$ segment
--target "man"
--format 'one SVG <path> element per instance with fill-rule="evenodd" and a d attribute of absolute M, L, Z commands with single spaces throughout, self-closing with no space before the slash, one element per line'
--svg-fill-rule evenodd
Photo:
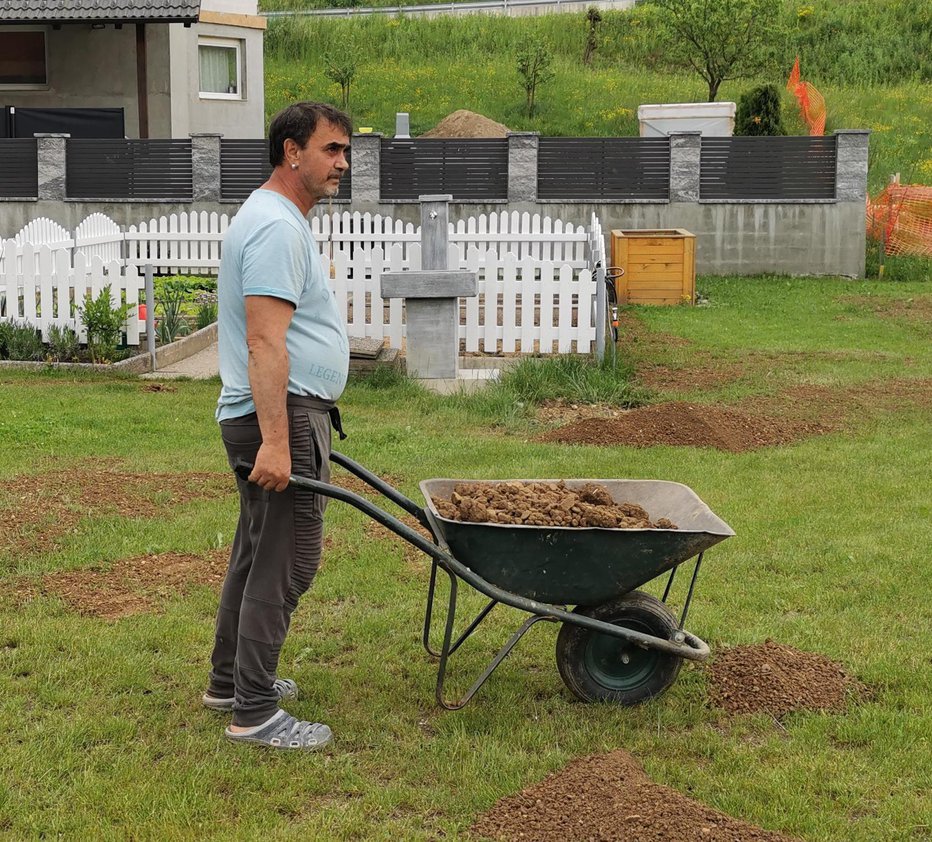
<path fill-rule="evenodd" d="M 318 200 L 335 195 L 345 170 L 351 123 L 346 115 L 328 105 L 304 102 L 287 107 L 273 118 L 269 131 L 271 177 L 245 201 L 225 235 L 218 283 L 219 301 L 218 336 L 222 388 L 216 413 L 231 467 L 239 461 L 254 465 L 247 481 L 238 476 L 240 515 L 218 612 L 209 687 L 202 700 L 207 708 L 232 712 L 232 723 L 225 732 L 228 739 L 287 749 L 318 749 L 332 740 L 327 725 L 298 720 L 279 708 L 279 702 L 297 696 L 296 683 L 276 676 L 280 651 L 299 597 L 308 589 L 319 566 L 325 497 L 289 487 L 291 473 L 329 481 L 330 422 L 342 433 L 334 403 L 342 392 L 348 372 L 349 352 L 345 326 L 328 284 L 306 216 Z"/>

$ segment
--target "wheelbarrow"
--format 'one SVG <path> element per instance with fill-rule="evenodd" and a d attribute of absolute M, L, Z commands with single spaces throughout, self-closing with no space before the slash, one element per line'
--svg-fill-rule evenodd
<path fill-rule="evenodd" d="M 520 482 L 562 482 L 571 489 L 594 481 L 606 487 L 614 501 L 636 503 L 648 511 L 653 519 L 668 518 L 678 529 L 620 529 L 514 525 L 460 522 L 441 517 L 433 501 L 450 496 L 456 483 L 476 480 L 428 479 L 419 484 L 427 505 L 423 508 L 346 455 L 333 451 L 329 458 L 415 518 L 432 535 L 432 541 L 365 498 L 336 485 L 293 475 L 289 485 L 349 503 L 432 558 L 422 639 L 425 650 L 438 661 L 436 700 L 445 710 L 463 708 L 532 626 L 541 621 L 562 623 L 556 643 L 556 665 L 567 688 L 581 700 L 633 705 L 659 695 L 674 682 L 683 660 L 705 661 L 710 653 L 708 645 L 684 627 L 705 550 L 735 534 L 688 486 L 669 481 L 612 479 L 516 480 Z M 529 613 L 462 697 L 454 701 L 445 697 L 444 684 L 449 660 L 499 603 Z M 490 600 L 453 639 L 460 579 Z M 445 627 L 439 651 L 431 645 L 431 635 L 438 570 L 449 576 L 450 588 Z M 666 605 L 678 567 L 693 557 L 695 561 L 681 615 L 677 618 Z M 669 572 L 662 599 L 637 589 Z M 238 464 L 235 471 L 245 479 L 251 471 L 251 466 Z"/>

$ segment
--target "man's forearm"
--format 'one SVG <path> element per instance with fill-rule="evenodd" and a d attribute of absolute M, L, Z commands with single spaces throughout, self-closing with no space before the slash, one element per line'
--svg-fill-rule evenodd
<path fill-rule="evenodd" d="M 249 347 L 248 368 L 249 380 L 264 445 L 276 448 L 288 448 L 289 437 L 287 407 L 287 387 L 289 375 L 289 357 L 285 345 L 276 346 L 260 341 Z"/>

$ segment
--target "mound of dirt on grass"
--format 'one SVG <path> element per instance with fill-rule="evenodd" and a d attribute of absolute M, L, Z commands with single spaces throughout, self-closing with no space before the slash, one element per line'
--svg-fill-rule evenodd
<path fill-rule="evenodd" d="M 144 555 L 121 560 L 106 570 L 88 569 L 46 574 L 38 584 L 24 583 L 15 588 L 20 601 L 27 601 L 38 594 L 57 596 L 75 611 L 83 615 L 112 620 L 140 613 L 158 611 L 162 602 L 172 596 L 187 592 L 192 586 L 207 585 L 219 591 L 226 573 L 229 556 L 228 547 L 203 554 L 168 553 Z"/>
<path fill-rule="evenodd" d="M 603 419 L 585 419 L 547 432 L 539 437 L 539 441 L 589 445 L 647 447 L 658 445 L 710 447 L 729 452 L 741 452 L 763 447 L 789 443 L 804 437 L 821 434 L 835 428 L 828 423 L 781 418 L 747 413 L 734 408 L 677 402 L 672 402 L 644 407 L 626 412 L 615 418 Z"/>
<path fill-rule="evenodd" d="M 504 138 L 510 130 L 505 126 L 477 113 L 464 109 L 460 109 L 443 118 L 435 127 L 422 134 L 422 138 Z"/>
<path fill-rule="evenodd" d="M 435 499 L 434 504 L 443 518 L 466 522 L 545 526 L 594 527 L 630 529 L 641 528 L 676 529 L 675 525 L 665 517 L 653 522 L 647 512 L 639 505 L 627 502 L 616 503 L 605 486 L 597 483 L 588 483 L 571 489 L 563 482 L 512 482 L 499 483 L 457 483 L 449 500 Z"/>
<path fill-rule="evenodd" d="M 83 460 L 72 467 L 35 475 L 16 476 L 0 488 L 0 555 L 33 555 L 53 550 L 63 536 L 75 529 L 82 518 L 98 516 L 153 517 L 165 514 L 174 506 L 193 500 L 217 498 L 237 491 L 231 474 L 198 472 L 138 474 L 102 466 L 94 460 Z"/>
<path fill-rule="evenodd" d="M 683 842 L 705 840 L 712 842 L 790 842 L 792 838 L 762 829 L 714 810 L 670 788 L 654 783 L 630 754 L 621 750 L 574 760 L 562 770 L 517 794 L 501 800 L 475 822 L 471 832 L 484 837 L 508 841 L 523 840 L 538 842 L 632 842 L 646 840 L 661 842 Z"/>
<path fill-rule="evenodd" d="M 734 714 L 763 712 L 778 719 L 791 711 L 808 710 L 843 711 L 851 700 L 866 696 L 865 686 L 847 674 L 839 664 L 819 654 L 804 652 L 769 640 L 762 644 L 739 646 L 724 650 L 717 655 L 709 668 L 710 682 L 709 697 L 712 704 Z"/>

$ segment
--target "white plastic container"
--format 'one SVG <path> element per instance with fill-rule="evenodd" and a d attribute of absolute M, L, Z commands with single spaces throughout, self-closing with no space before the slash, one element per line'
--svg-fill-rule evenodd
<path fill-rule="evenodd" d="M 638 116 L 640 127 L 640 137 L 663 137 L 671 132 L 698 131 L 704 136 L 732 136 L 734 129 L 736 106 L 735 102 L 708 102 L 704 103 L 656 104 L 641 105 L 638 109 Z"/>

